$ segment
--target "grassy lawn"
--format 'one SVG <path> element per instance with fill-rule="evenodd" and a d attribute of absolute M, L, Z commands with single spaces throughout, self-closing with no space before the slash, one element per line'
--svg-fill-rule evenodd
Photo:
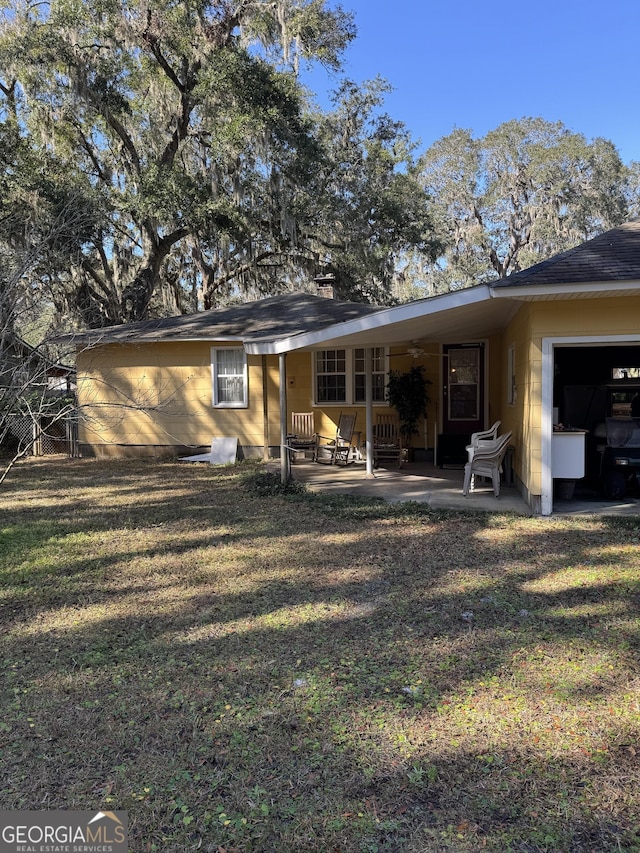
<path fill-rule="evenodd" d="M 595 519 L 545 520 L 519 517 L 430 513 L 423 509 L 260 493 L 245 467 L 219 469 L 163 463 L 36 460 L 18 466 L 0 492 L 0 635 L 2 663 L 0 733 L 0 808 L 126 809 L 133 853 L 359 851 L 499 851 L 593 853 L 640 850 L 640 521 Z"/>

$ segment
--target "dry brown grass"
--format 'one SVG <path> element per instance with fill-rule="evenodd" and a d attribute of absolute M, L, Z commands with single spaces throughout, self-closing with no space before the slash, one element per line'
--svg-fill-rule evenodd
<path fill-rule="evenodd" d="M 0 729 L 2 808 L 127 809 L 132 851 L 410 851 L 507 851 L 569 853 L 640 850 L 640 740 L 639 643 L 640 519 L 617 523 L 601 518 L 554 521 L 518 517 L 430 513 L 416 506 L 392 507 L 298 495 L 260 495 L 244 481 L 246 470 L 158 462 L 30 461 L 18 467 L 0 495 L 0 552 L 3 678 Z"/>

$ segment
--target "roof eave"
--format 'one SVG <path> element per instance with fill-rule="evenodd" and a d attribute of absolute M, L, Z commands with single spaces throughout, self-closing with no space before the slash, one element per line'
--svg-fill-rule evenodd
<path fill-rule="evenodd" d="M 640 279 L 625 281 L 603 281 L 563 284 L 543 284 L 515 285 L 501 284 L 492 288 L 492 294 L 494 298 L 505 298 L 527 300 L 539 298 L 543 299 L 549 296 L 574 295 L 578 294 L 617 293 L 623 293 L 640 289 Z"/>
<path fill-rule="evenodd" d="M 136 346 L 153 343 L 195 343 L 219 341 L 241 343 L 243 338 L 239 335 L 209 335 L 191 335 L 187 336 L 173 335 L 159 337 L 151 336 L 112 337 L 106 336 L 87 336 L 79 335 L 74 338 L 69 337 L 70 343 L 75 343 L 76 347 L 88 349 L 98 346 L 113 345 L 127 345 Z"/>

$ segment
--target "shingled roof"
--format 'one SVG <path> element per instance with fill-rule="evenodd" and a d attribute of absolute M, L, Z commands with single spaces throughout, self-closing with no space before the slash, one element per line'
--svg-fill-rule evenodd
<path fill-rule="evenodd" d="M 360 303 L 342 302 L 305 293 L 292 293 L 188 315 L 139 322 L 87 331 L 73 336 L 77 342 L 87 345 L 114 343 L 130 343 L 199 340 L 257 340 L 282 336 L 292 336 L 368 315 L 378 310 L 373 306 Z"/>
<path fill-rule="evenodd" d="M 500 280 L 489 283 L 492 288 L 538 285 L 584 284 L 595 282 L 620 282 L 640 280 L 640 220 L 633 220 L 606 232 L 574 248 L 554 256 L 531 267 Z"/>
<path fill-rule="evenodd" d="M 133 323 L 86 331 L 73 336 L 76 343 L 88 346 L 115 343 L 133 343 L 192 340 L 259 342 L 289 339 L 337 326 L 331 337 L 340 338 L 340 325 L 379 313 L 381 323 L 394 321 L 398 312 L 404 316 L 408 310 L 415 319 L 430 314 L 435 304 L 449 298 L 457 304 L 460 294 L 475 290 L 471 288 L 466 291 L 423 299 L 395 309 L 385 309 L 361 303 L 342 302 L 306 293 L 291 293 L 188 315 Z M 518 290 L 533 287 L 527 298 L 535 297 L 535 287 L 558 288 L 557 293 L 563 293 L 563 286 L 600 284 L 607 285 L 634 283 L 640 288 L 640 220 L 632 220 L 588 241 L 522 271 L 479 287 L 508 298 L 518 298 Z M 408 338 L 421 332 L 412 328 L 403 335 Z M 476 320 L 480 308 L 476 305 L 474 309 Z M 351 335 L 351 328 L 346 326 L 345 335 Z"/>

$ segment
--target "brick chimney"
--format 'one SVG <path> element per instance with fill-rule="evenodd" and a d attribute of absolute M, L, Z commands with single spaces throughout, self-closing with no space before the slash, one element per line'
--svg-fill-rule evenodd
<path fill-rule="evenodd" d="M 334 287 L 336 278 L 334 273 L 325 273 L 327 274 L 320 275 L 314 278 L 317 288 L 317 296 L 329 299 L 334 299 Z"/>

